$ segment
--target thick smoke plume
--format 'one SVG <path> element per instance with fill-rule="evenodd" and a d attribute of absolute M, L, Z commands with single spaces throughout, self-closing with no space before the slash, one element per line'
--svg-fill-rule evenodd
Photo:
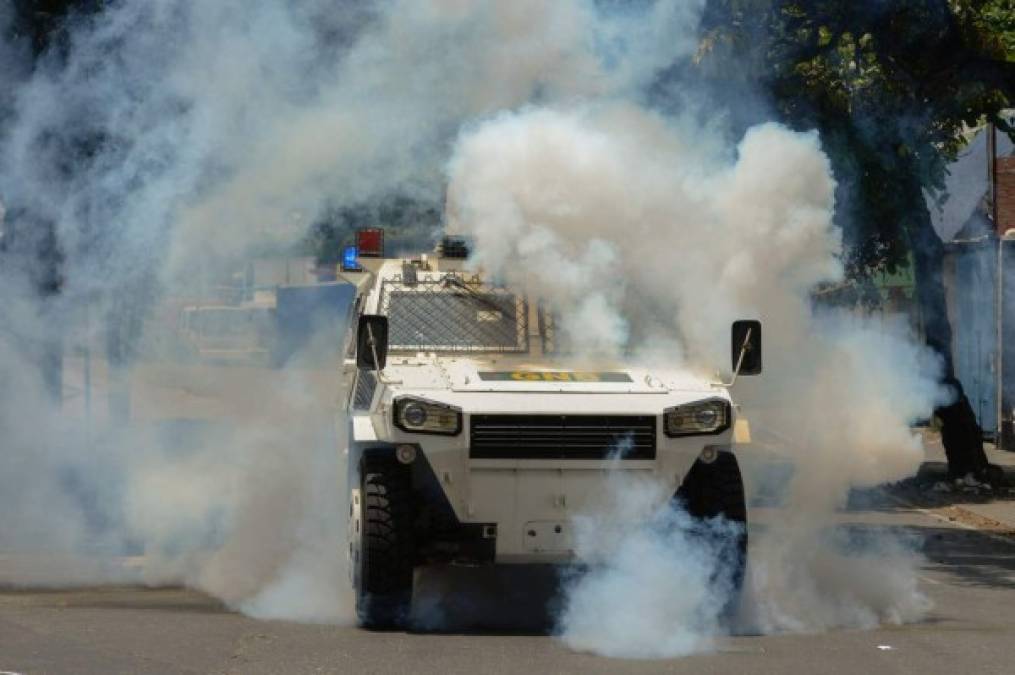
<path fill-rule="evenodd" d="M 0 334 L 0 507 L 7 515 L 0 537 L 2 583 L 54 585 L 103 581 L 181 582 L 197 586 L 254 615 L 313 620 L 346 620 L 343 459 L 337 449 L 346 429 L 331 430 L 342 396 L 338 377 L 295 368 L 274 376 L 255 370 L 169 366 L 156 360 L 173 326 L 162 316 L 202 293 L 238 257 L 299 242 L 320 211 L 400 195 L 435 204 L 443 203 L 443 166 L 454 136 L 466 122 L 528 103 L 632 96 L 649 85 L 659 70 L 692 52 L 699 1 L 662 0 L 633 7 L 587 0 L 535 1 L 390 0 L 368 3 L 321 0 L 121 0 L 94 14 L 68 16 L 53 47 L 33 62 L 25 39 L 11 39 L 0 46 L 0 199 L 5 213 L 0 298 L 6 328 Z M 105 406 L 105 392 L 132 387 L 133 423 L 117 427 L 117 405 Z M 64 393 L 54 392 L 52 355 L 65 353 Z M 144 555 L 142 568 L 121 562 L 124 553 Z M 87 371 L 97 400 L 83 401 Z M 0 27 L 14 16 L 3 6 Z"/>
<path fill-rule="evenodd" d="M 878 558 L 872 548 L 812 545 L 849 488 L 901 477 L 914 470 L 922 451 L 906 424 L 932 407 L 934 364 L 897 329 L 842 316 L 815 316 L 808 294 L 816 283 L 840 277 L 838 237 L 830 225 L 833 183 L 818 137 L 767 124 L 753 129 L 732 149 L 713 131 L 648 111 L 640 97 L 672 63 L 691 56 L 703 0 L 618 3 L 584 0 L 393 0 L 371 3 L 312 0 L 121 0 L 95 15 L 69 17 L 65 43 L 31 65 L 21 42 L 0 45 L 0 185 L 6 253 L 0 271 L 0 507 L 6 515 L 0 534 L 0 583 L 53 585 L 125 580 L 194 585 L 255 616 L 341 621 L 350 619 L 344 565 L 343 424 L 331 429 L 342 398 L 338 374 L 295 368 L 280 373 L 131 362 L 164 337 L 155 306 L 169 298 L 193 294 L 201 276 L 253 251 L 298 242 L 320 211 L 401 194 L 439 205 L 449 178 L 450 221 L 477 239 L 477 264 L 565 308 L 560 321 L 578 348 L 596 358 L 629 350 L 645 359 L 665 357 L 705 374 L 728 359 L 728 321 L 754 315 L 766 322 L 766 374 L 736 391 L 751 422 L 781 435 L 796 467 L 784 523 L 755 543 L 752 620 L 767 630 L 806 630 L 913 618 L 921 610 L 906 554 L 893 554 L 896 584 L 875 594 L 857 572 Z M 661 530 L 685 537 L 676 513 L 618 544 L 584 539 L 583 551 L 606 551 L 617 572 L 578 583 L 568 605 L 564 638 L 570 645 L 617 654 L 662 656 L 703 648 L 716 617 L 698 603 L 660 609 L 657 596 L 628 593 L 650 573 L 695 579 L 703 564 L 660 538 Z M 84 368 L 78 346 L 111 343 L 110 364 L 95 363 L 95 379 L 111 387 L 125 378 L 151 398 L 135 402 L 132 425 L 110 426 L 100 405 L 87 416 L 80 403 L 54 403 L 42 366 L 53 344 L 65 346 L 71 373 Z M 651 644 L 596 620 L 632 598 L 666 635 Z M 48 294 L 38 255 L 58 250 L 59 293 Z M 627 564 L 640 550 L 659 563 L 640 571 Z M 122 562 L 124 553 L 145 556 L 141 568 Z"/>
<path fill-rule="evenodd" d="M 908 426 L 934 405 L 936 362 L 898 326 L 814 309 L 810 293 L 817 283 L 841 279 L 839 236 L 832 226 L 834 181 L 816 133 L 795 133 L 773 124 L 751 128 L 733 150 L 683 120 L 665 119 L 633 104 L 608 102 L 576 107 L 546 107 L 501 114 L 461 137 L 449 169 L 453 222 L 477 241 L 476 263 L 495 276 L 525 287 L 557 308 L 576 348 L 600 357 L 646 353 L 708 376 L 729 366 L 729 323 L 738 318 L 761 318 L 765 328 L 765 374 L 753 380 L 741 379 L 733 391 L 755 429 L 780 439 L 781 451 L 794 465 L 783 516 L 753 541 L 751 604 L 743 617 L 763 630 L 809 630 L 917 619 L 926 606 L 913 581 L 914 558 L 892 543 L 834 541 L 823 532 L 852 489 L 911 476 L 922 459 L 922 446 Z M 624 565 L 631 548 L 665 544 L 644 535 L 618 547 L 609 572 L 578 586 L 580 603 L 595 603 L 595 616 L 612 616 L 638 597 L 648 604 L 638 609 L 648 616 L 674 610 L 669 593 L 643 595 L 637 590 L 658 583 L 661 569 Z M 667 641 L 701 624 L 701 607 L 723 604 L 721 592 L 691 604 L 681 618 L 622 630 L 604 620 L 593 637 L 585 617 L 570 611 L 564 618 L 564 637 L 600 651 L 630 654 L 630 641 L 670 645 L 669 654 L 702 647 L 691 640 Z M 700 575 L 700 550 L 680 546 L 661 554 L 671 574 Z M 659 350 L 658 335 L 670 336 L 674 343 L 668 354 Z M 888 583 L 871 583 L 869 571 L 876 564 Z M 750 445 L 739 453 L 746 466 L 752 461 Z"/>
<path fill-rule="evenodd" d="M 735 569 L 728 563 L 737 553 L 736 537 L 741 526 L 721 519 L 695 523 L 657 481 L 615 470 L 607 480 L 608 507 L 596 513 L 574 517 L 575 552 L 586 568 L 565 580 L 565 604 L 560 621 L 563 641 L 572 648 L 620 658 L 665 658 L 707 649 L 721 630 L 721 623 L 731 608 L 726 599 L 732 597 Z"/>

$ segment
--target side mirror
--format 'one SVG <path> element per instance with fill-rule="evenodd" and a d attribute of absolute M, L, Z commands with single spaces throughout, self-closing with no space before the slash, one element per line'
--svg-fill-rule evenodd
<path fill-rule="evenodd" d="M 358 322 L 356 355 L 358 367 L 378 371 L 383 370 L 385 366 L 388 348 L 388 317 L 381 315 L 361 315 Z"/>
<path fill-rule="evenodd" d="M 732 325 L 731 337 L 732 359 L 732 368 L 734 375 L 742 375 L 746 376 L 757 375 L 762 372 L 762 331 L 761 322 L 756 320 L 737 320 Z"/>

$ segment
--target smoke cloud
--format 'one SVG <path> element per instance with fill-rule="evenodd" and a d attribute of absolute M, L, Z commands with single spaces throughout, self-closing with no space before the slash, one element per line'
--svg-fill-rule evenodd
<path fill-rule="evenodd" d="M 937 362 L 913 341 L 905 326 L 815 309 L 810 293 L 817 283 L 842 279 L 839 234 L 832 227 L 834 181 L 817 136 L 767 124 L 749 129 L 733 151 L 687 121 L 663 118 L 634 104 L 610 101 L 587 106 L 533 108 L 496 116 L 461 137 L 450 165 L 453 222 L 476 240 L 476 264 L 548 301 L 561 312 L 561 326 L 577 349 L 606 356 L 650 351 L 653 364 L 661 358 L 708 377 L 729 360 L 729 323 L 738 318 L 760 318 L 765 326 L 766 370 L 760 378 L 740 379 L 733 392 L 753 427 L 781 439 L 781 452 L 794 465 L 782 516 L 753 540 L 750 603 L 743 619 L 764 631 L 811 630 L 915 619 L 927 606 L 912 580 L 917 559 L 894 541 L 849 543 L 827 536 L 835 510 L 844 506 L 850 490 L 910 476 L 922 460 L 922 446 L 908 425 L 925 414 L 941 396 L 936 387 Z M 671 593 L 638 593 L 675 576 L 692 579 L 702 575 L 701 551 L 651 536 L 651 528 L 617 547 L 609 565 L 581 585 L 563 622 L 565 640 L 608 654 L 674 655 L 702 648 L 712 623 L 701 618 L 702 607 L 722 607 L 722 592 L 674 605 Z M 574 608 L 601 598 L 613 599 L 592 616 L 670 616 L 628 632 L 602 619 L 596 634 Z M 676 339 L 669 355 L 652 344 L 660 333 Z M 629 555 L 659 563 L 630 565 Z M 752 459 L 749 445 L 738 453 L 745 464 Z M 867 578 L 876 565 L 884 585 Z M 642 500 L 638 490 L 626 489 L 627 499 Z"/>
<path fill-rule="evenodd" d="M 591 651 L 618 658 L 665 658 L 708 649 L 718 634 L 733 593 L 735 568 L 730 562 L 736 554 L 736 538 L 742 526 L 720 519 L 696 523 L 656 481 L 615 471 L 607 479 L 608 507 L 596 513 L 574 518 L 575 553 L 587 568 L 571 574 L 565 581 L 565 605 L 558 624 L 563 642 L 575 650 Z"/>
<path fill-rule="evenodd" d="M 122 0 L 93 15 L 68 18 L 66 45 L 31 64 L 21 42 L 0 43 L 0 183 L 5 251 L 0 269 L 0 507 L 6 515 L 0 535 L 0 583 L 56 585 L 116 581 L 190 584 L 254 616 L 319 621 L 350 620 L 344 569 L 344 484 L 339 374 L 297 367 L 283 371 L 168 365 L 148 354 L 166 337 L 158 309 L 193 296 L 210 274 L 255 251 L 294 245 L 322 210 L 401 194 L 439 205 L 447 182 L 449 226 L 476 237 L 476 264 L 553 302 L 573 343 L 592 358 L 624 352 L 671 361 L 705 375 L 727 359 L 730 320 L 754 315 L 766 323 L 766 375 L 737 385 L 736 394 L 752 423 L 781 435 L 795 468 L 784 521 L 756 541 L 752 567 L 753 622 L 767 630 L 807 630 L 914 618 L 922 606 L 904 550 L 835 542 L 810 550 L 850 488 L 902 477 L 915 469 L 922 451 L 907 424 L 933 407 L 935 364 L 900 327 L 814 312 L 809 293 L 816 283 L 841 278 L 839 235 L 830 226 L 834 183 L 818 137 L 767 124 L 753 128 L 732 149 L 715 130 L 646 109 L 642 96 L 666 67 L 693 54 L 702 0 L 657 2 L 401 0 L 367 3 L 314 0 Z M 708 558 L 722 557 L 722 535 L 699 547 L 680 545 L 696 535 L 679 511 L 651 511 L 664 496 L 644 487 L 645 503 L 617 502 L 617 513 L 654 513 L 641 531 L 606 542 L 592 525 L 579 529 L 582 554 L 605 561 L 605 571 L 574 582 L 565 614 L 563 640 L 574 647 L 621 655 L 665 656 L 704 648 L 715 626 L 722 587 L 662 608 L 659 594 L 627 593 L 647 578 L 701 580 Z M 134 389 L 132 424 L 111 425 L 114 410 L 82 401 L 84 372 L 109 391 L 128 380 Z M 45 365 L 54 343 L 67 348 L 66 390 L 78 386 L 73 402 L 54 400 Z M 658 620 L 636 635 L 609 624 L 636 611 Z M 872 563 L 894 584 L 876 590 L 861 574 Z M 49 262 L 58 272 L 58 294 L 44 276 Z M 144 556 L 141 568 L 123 562 L 124 554 Z M 109 359 L 90 358 L 105 341 Z"/>
<path fill-rule="evenodd" d="M 298 243 L 320 211 L 400 195 L 439 205 L 444 197 L 443 165 L 459 127 L 471 120 L 529 103 L 637 95 L 662 68 L 692 52 L 700 1 L 661 0 L 633 7 L 579 0 L 549 3 L 442 0 L 392 0 L 383 2 L 123 0 L 92 14 L 67 16 L 59 43 L 33 62 L 23 39 L 0 44 L 0 200 L 6 208 L 0 296 L 6 327 L 0 335 L 0 506 L 9 516 L 0 535 L 1 583 L 54 585 L 124 580 L 191 584 L 257 616 L 312 620 L 348 620 L 344 560 L 344 471 L 334 426 L 340 378 L 295 367 L 274 375 L 242 368 L 175 366 L 162 361 L 174 325 L 165 319 L 187 302 L 198 302 L 238 258 Z M 53 357 L 65 353 L 64 382 L 54 381 Z M 118 409 L 130 402 L 131 425 L 115 425 Z M 123 563 L 123 554 L 144 556 L 142 567 Z M 6 5 L 0 12 L 2 27 L 14 18 Z"/>

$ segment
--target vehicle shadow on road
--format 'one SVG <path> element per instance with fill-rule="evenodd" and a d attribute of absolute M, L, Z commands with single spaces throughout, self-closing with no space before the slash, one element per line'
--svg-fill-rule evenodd
<path fill-rule="evenodd" d="M 561 568 L 550 565 L 513 565 L 509 566 L 475 567 L 440 566 L 423 568 L 417 572 L 410 631 L 420 633 L 457 634 L 461 633 L 541 635 L 552 634 L 561 604 Z"/>

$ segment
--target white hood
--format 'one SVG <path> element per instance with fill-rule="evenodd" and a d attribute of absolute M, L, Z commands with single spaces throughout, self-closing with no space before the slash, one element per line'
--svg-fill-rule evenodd
<path fill-rule="evenodd" d="M 439 366 L 453 391 L 467 392 L 610 393 L 665 394 L 675 390 L 708 391 L 714 389 L 709 382 L 682 372 L 615 367 L 601 370 L 580 370 L 507 364 L 487 364 L 467 359 L 441 360 Z"/>
<path fill-rule="evenodd" d="M 635 367 L 608 366 L 598 370 L 561 367 L 496 360 L 484 361 L 472 358 L 449 358 L 429 359 L 395 358 L 388 361 L 385 375 L 398 383 L 398 389 L 440 389 L 462 392 L 612 393 L 664 394 L 676 391 L 699 392 L 715 392 L 715 386 L 707 379 L 685 370 Z"/>

